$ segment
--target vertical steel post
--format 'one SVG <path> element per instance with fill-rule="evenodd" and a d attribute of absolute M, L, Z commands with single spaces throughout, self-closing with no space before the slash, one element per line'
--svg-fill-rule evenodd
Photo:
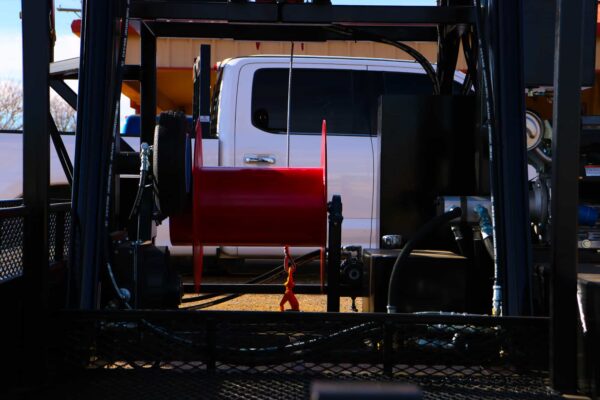
<path fill-rule="evenodd" d="M 144 142 L 152 145 L 154 136 L 154 130 L 156 123 L 157 100 L 156 91 L 156 38 L 153 33 L 146 24 L 141 22 L 141 79 L 140 83 L 141 91 L 141 121 L 140 144 Z M 137 237 L 141 240 L 149 240 L 152 238 L 154 227 L 152 216 L 154 210 L 153 193 L 146 189 L 142 198 L 140 209 L 139 224 L 137 224 Z"/>
<path fill-rule="evenodd" d="M 98 304 L 98 290 L 100 269 L 105 264 L 107 235 L 106 228 L 107 198 L 109 169 L 115 113 L 115 91 L 120 82 L 117 76 L 118 42 L 118 29 L 116 17 L 119 9 L 117 1 L 93 0 L 85 0 L 84 4 L 79 77 L 77 130 L 73 184 L 73 230 L 71 248 L 71 264 L 70 298 L 72 306 L 83 309 L 95 309 Z"/>
<path fill-rule="evenodd" d="M 334 195 L 328 206 L 329 216 L 328 244 L 327 269 L 327 312 L 339 312 L 340 308 L 340 274 L 341 252 L 341 230 L 343 218 L 342 213 L 342 204 L 340 195 Z"/>
<path fill-rule="evenodd" d="M 199 77 L 200 81 L 199 90 L 199 110 L 198 110 L 200 122 L 202 127 L 202 132 L 203 136 L 209 134 L 210 128 L 210 95 L 211 55 L 211 45 L 201 45 L 200 50 L 200 72 Z"/>
<path fill-rule="evenodd" d="M 153 143 L 154 129 L 156 122 L 156 108 L 157 104 L 156 87 L 156 38 L 153 33 L 146 24 L 141 22 L 141 80 L 140 84 L 141 88 L 141 106 L 140 110 L 141 116 L 141 121 L 140 142 Z"/>
<path fill-rule="evenodd" d="M 503 274 L 502 282 L 504 286 L 503 313 L 509 315 L 526 315 L 530 313 L 531 246 L 530 234 L 526 143 L 525 138 L 525 96 L 523 72 L 522 0 L 489 0 L 488 5 L 488 35 L 490 39 L 487 47 L 490 55 L 490 69 L 494 75 L 492 82 L 492 91 L 494 95 L 495 115 L 493 134 L 491 138 L 491 177 L 494 208 L 496 255 Z"/>
<path fill-rule="evenodd" d="M 581 73 L 583 0 L 558 0 L 555 43 L 554 85 L 555 91 L 553 108 L 552 173 L 552 203 L 551 207 L 552 223 L 552 274 L 551 297 L 551 375 L 554 388 L 563 391 L 575 391 L 577 382 L 577 298 L 577 274 L 578 252 L 577 246 L 579 151 L 579 143 L 581 124 Z"/>
<path fill-rule="evenodd" d="M 27 211 L 24 221 L 23 252 L 23 303 L 24 319 L 22 340 L 24 352 L 21 360 L 29 381 L 38 384 L 43 376 L 45 367 L 44 334 L 43 330 L 47 322 L 47 291 L 49 260 L 48 235 L 48 195 L 50 160 L 49 125 L 49 90 L 50 36 L 50 22 L 51 1 L 22 0 L 23 74 L 23 201 Z"/>

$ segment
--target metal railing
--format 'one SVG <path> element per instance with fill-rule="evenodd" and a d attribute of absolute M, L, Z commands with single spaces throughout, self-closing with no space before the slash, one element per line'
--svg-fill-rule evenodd
<path fill-rule="evenodd" d="M 23 257 L 24 219 L 27 211 L 21 199 L 10 199 L 8 200 L 0 200 L 0 284 L 23 276 Z M 68 256 L 69 242 L 71 227 L 71 204 L 67 203 L 57 203 L 49 205 L 48 226 L 49 258 L 49 266 L 53 266 L 66 260 Z"/>

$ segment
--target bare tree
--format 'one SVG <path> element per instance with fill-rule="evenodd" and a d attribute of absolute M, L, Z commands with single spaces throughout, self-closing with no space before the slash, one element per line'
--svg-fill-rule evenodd
<path fill-rule="evenodd" d="M 22 129 L 23 123 L 22 119 L 23 103 L 22 87 L 17 82 L 10 80 L 0 81 L 0 130 L 17 130 Z"/>
<path fill-rule="evenodd" d="M 23 95 L 22 88 L 19 82 L 8 80 L 2 80 L 0 83 L 0 130 L 19 130 L 23 128 Z M 64 100 L 54 93 L 50 94 L 50 112 L 57 126 L 58 131 L 63 132 L 71 132 L 76 130 L 76 111 L 69 106 Z"/>
<path fill-rule="evenodd" d="M 72 108 L 61 98 L 53 93 L 50 98 L 50 111 L 59 132 L 72 132 L 76 130 L 76 111 Z"/>

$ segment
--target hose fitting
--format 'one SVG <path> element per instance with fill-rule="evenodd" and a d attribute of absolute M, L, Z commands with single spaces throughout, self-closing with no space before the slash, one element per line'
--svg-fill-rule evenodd
<path fill-rule="evenodd" d="M 140 172 L 148 172 L 150 168 L 150 164 L 151 146 L 150 146 L 145 142 L 141 144 L 140 149 Z"/>
<path fill-rule="evenodd" d="M 480 220 L 479 224 L 482 234 L 482 240 L 493 235 L 493 227 L 492 223 L 491 218 L 487 209 L 480 204 L 479 204 L 474 208 L 474 212 L 479 216 Z"/>

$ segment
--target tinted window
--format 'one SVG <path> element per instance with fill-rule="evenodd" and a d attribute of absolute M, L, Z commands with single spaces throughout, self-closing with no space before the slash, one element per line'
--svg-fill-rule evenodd
<path fill-rule="evenodd" d="M 405 95 L 409 94 L 424 95 L 431 95 L 433 92 L 433 86 L 431 81 L 427 75 L 423 74 L 397 73 L 393 72 L 384 72 L 382 73 L 383 80 L 384 92 L 380 94 L 393 95 Z"/>
<path fill-rule="evenodd" d="M 297 133 L 319 133 L 322 119 L 327 119 L 328 132 L 342 134 L 369 134 L 369 117 L 362 107 L 366 104 L 363 98 L 365 84 L 364 75 L 351 70 L 295 69 L 292 76 L 291 120 L 290 131 Z M 262 69 L 256 71 L 253 82 L 252 105 L 252 121 L 254 126 L 270 132 L 286 132 L 288 69 Z"/>
<path fill-rule="evenodd" d="M 433 88 L 432 83 L 426 75 L 422 74 L 370 71 L 311 69 L 294 69 L 292 77 L 291 121 L 290 131 L 296 133 L 319 133 L 322 119 L 327 119 L 328 133 L 341 134 L 376 134 L 378 98 L 383 94 L 395 95 L 406 94 L 432 94 Z M 282 133 L 286 131 L 288 69 L 258 69 L 254 76 L 252 94 L 252 122 L 255 127 L 273 133 Z"/>
<path fill-rule="evenodd" d="M 219 101 L 223 72 L 222 68 L 217 71 L 218 74 L 214 88 L 210 106 L 210 131 L 208 137 L 214 138 L 218 138 L 217 125 L 218 119 Z"/>

